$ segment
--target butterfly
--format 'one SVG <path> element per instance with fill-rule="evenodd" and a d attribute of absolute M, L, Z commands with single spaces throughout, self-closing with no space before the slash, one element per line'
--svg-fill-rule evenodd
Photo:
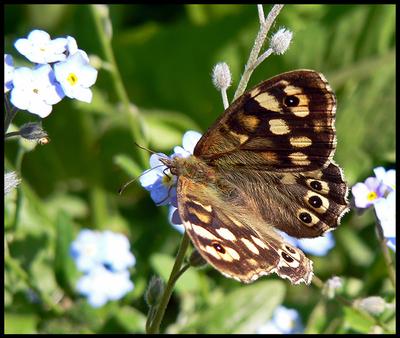
<path fill-rule="evenodd" d="M 348 209 L 347 195 L 348 191 L 341 169 L 332 159 L 336 146 L 335 120 L 336 106 L 335 96 L 323 75 L 313 70 L 296 70 L 278 75 L 261 83 L 235 100 L 206 132 L 196 145 L 192 156 L 160 159 L 178 179 L 177 186 L 178 210 L 186 231 L 195 248 L 208 263 L 224 275 L 245 283 L 253 282 L 261 276 L 273 273 L 296 284 L 303 282 L 309 285 L 313 275 L 312 261 L 299 249 L 291 245 L 278 234 L 277 229 L 297 238 L 311 238 L 320 236 L 338 226 L 343 215 Z"/>

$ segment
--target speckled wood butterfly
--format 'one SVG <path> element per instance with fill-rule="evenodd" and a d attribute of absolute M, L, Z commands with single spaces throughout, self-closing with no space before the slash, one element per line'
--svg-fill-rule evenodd
<path fill-rule="evenodd" d="M 343 179 L 342 171 L 332 160 L 336 145 L 334 122 L 336 106 L 334 93 L 322 74 L 309 70 L 296 70 L 281 74 L 263 82 L 237 99 L 207 131 L 196 145 L 193 156 L 186 158 L 160 159 L 178 178 L 177 189 L 179 214 L 194 246 L 205 260 L 224 275 L 246 283 L 252 282 L 261 276 L 274 272 L 296 284 L 302 282 L 309 284 L 313 275 L 312 263 L 301 250 L 287 243 L 273 228 L 279 229 L 296 238 L 320 236 L 324 233 L 337 227 L 343 214 L 347 211 L 347 186 Z"/>

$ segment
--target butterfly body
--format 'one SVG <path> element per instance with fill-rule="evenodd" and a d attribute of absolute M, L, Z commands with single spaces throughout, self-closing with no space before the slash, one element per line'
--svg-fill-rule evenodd
<path fill-rule="evenodd" d="M 341 170 L 332 160 L 336 144 L 334 121 L 336 104 L 334 95 L 324 77 L 315 71 L 300 70 L 282 74 L 263 82 L 237 99 L 202 137 L 195 147 L 194 154 L 186 158 L 177 157 L 162 160 L 178 178 L 177 192 L 179 213 L 186 230 L 194 245 L 205 260 L 226 276 L 248 283 L 263 275 L 274 272 L 296 284 L 301 282 L 310 283 L 313 274 L 312 263 L 302 251 L 284 241 L 274 229 L 279 229 L 295 237 L 316 237 L 338 226 L 341 216 L 348 210 L 346 197 L 348 188 L 343 179 Z"/>

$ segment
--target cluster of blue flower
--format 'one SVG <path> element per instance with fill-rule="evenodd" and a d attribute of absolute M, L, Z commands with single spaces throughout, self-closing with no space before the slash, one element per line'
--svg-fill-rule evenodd
<path fill-rule="evenodd" d="M 396 180 L 396 171 L 393 169 L 387 171 L 382 167 L 378 167 L 374 169 L 375 177 L 368 177 L 362 184 L 361 182 L 356 184 L 352 187 L 352 192 L 354 199 L 355 206 L 360 209 L 364 209 L 374 206 L 376 216 L 382 227 L 384 237 L 386 238 L 388 247 L 395 251 L 396 247 L 395 238 L 396 240 L 396 192 L 395 188 Z"/>
<path fill-rule="evenodd" d="M 78 270 L 85 274 L 79 279 L 76 287 L 79 293 L 87 297 L 89 303 L 94 307 L 99 307 L 111 300 L 116 300 L 120 299 L 127 293 L 134 289 L 134 285 L 130 279 L 130 274 L 128 269 L 134 266 L 136 262 L 134 255 L 130 251 L 130 245 L 127 237 L 121 234 L 108 231 L 100 232 L 87 229 L 82 229 L 73 243 L 70 248 L 70 252 L 77 266 Z"/>
<path fill-rule="evenodd" d="M 73 37 L 59 38 L 52 40 L 47 32 L 40 30 L 34 30 L 25 38 L 18 39 L 13 46 L 30 61 L 36 64 L 33 68 L 23 67 L 14 68 L 12 56 L 4 53 L 5 76 L 4 81 L 4 93 L 10 91 L 10 101 L 16 107 L 22 110 L 26 110 L 43 118 L 51 113 L 53 105 L 61 101 L 65 96 L 85 102 L 92 102 L 92 93 L 89 88 L 95 83 L 97 76 L 97 70 L 90 65 L 88 55 L 82 50 L 78 49 L 76 41 Z"/>

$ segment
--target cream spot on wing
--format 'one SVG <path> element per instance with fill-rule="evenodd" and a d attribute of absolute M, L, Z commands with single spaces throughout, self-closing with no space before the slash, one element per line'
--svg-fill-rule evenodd
<path fill-rule="evenodd" d="M 296 184 L 296 176 L 290 173 L 287 173 L 283 174 L 281 178 L 281 182 L 284 184 Z"/>
<path fill-rule="evenodd" d="M 301 136 L 299 137 L 291 137 L 290 140 L 290 144 L 294 147 L 307 147 L 311 145 L 312 144 L 312 140 L 309 138 L 305 136 Z"/>
<path fill-rule="evenodd" d="M 291 153 L 289 156 L 293 164 L 303 166 L 309 165 L 311 163 L 308 159 L 308 156 L 305 154 L 301 152 L 294 152 L 296 153 Z"/>
<path fill-rule="evenodd" d="M 234 218 L 230 217 L 228 217 L 231 222 L 235 224 L 235 225 L 239 227 L 243 227 L 244 226 L 241 222 Z"/>
<path fill-rule="evenodd" d="M 251 236 L 251 237 L 255 244 L 256 244 L 260 247 L 264 249 L 268 248 L 268 247 L 263 241 L 256 237 L 252 235 Z"/>
<path fill-rule="evenodd" d="M 298 210 L 297 215 L 298 219 L 304 224 L 309 227 L 313 227 L 314 225 L 318 223 L 319 219 L 318 217 L 309 211 L 303 208 L 302 208 Z M 307 223 L 302 220 L 300 216 L 303 212 L 311 217 L 311 222 L 309 222 Z"/>
<path fill-rule="evenodd" d="M 246 142 L 249 138 L 249 136 L 244 134 L 235 133 L 234 131 L 229 131 L 229 132 L 235 139 L 239 141 L 240 144 L 242 144 Z"/>
<path fill-rule="evenodd" d="M 227 240 L 233 241 L 236 240 L 236 236 L 229 230 L 226 228 L 220 228 L 216 229 L 216 231 L 221 237 Z"/>
<path fill-rule="evenodd" d="M 302 88 L 291 85 L 287 85 L 287 86 L 283 88 L 284 92 L 289 96 L 295 95 L 297 96 L 303 93 L 303 92 Z"/>
<path fill-rule="evenodd" d="M 204 205 L 198 201 L 193 199 L 192 201 L 191 199 L 191 202 L 201 207 L 205 210 L 210 213 L 212 210 L 212 209 L 211 205 Z"/>
<path fill-rule="evenodd" d="M 309 190 L 304 198 L 305 202 L 307 203 L 314 209 L 318 212 L 321 213 L 323 213 L 327 211 L 329 207 L 329 200 L 325 197 L 315 193 L 316 192 L 310 191 Z M 311 197 L 318 198 L 319 198 L 322 204 L 318 207 L 313 206 L 309 201 Z"/>
<path fill-rule="evenodd" d="M 238 252 L 233 249 L 229 247 L 225 247 L 226 252 L 229 256 L 236 260 L 239 260 L 240 258 L 240 256 Z M 223 256 L 225 257 L 226 254 Z"/>
<path fill-rule="evenodd" d="M 286 122 L 282 119 L 271 119 L 269 122 L 270 128 L 269 128 L 272 133 L 278 135 L 282 135 L 286 134 L 290 132 L 290 129 Z"/>
<path fill-rule="evenodd" d="M 313 124 L 313 128 L 316 133 L 322 132 L 322 131 L 326 130 L 327 126 L 327 122 L 323 120 L 314 120 Z"/>
<path fill-rule="evenodd" d="M 189 207 L 188 208 L 188 212 L 197 216 L 197 217 L 201 222 L 206 224 L 210 222 L 211 218 L 211 216 L 209 213 L 201 212 L 200 210 Z"/>
<path fill-rule="evenodd" d="M 278 252 L 280 255 L 280 259 L 278 265 L 278 267 L 284 266 L 294 268 L 296 268 L 300 266 L 300 262 L 292 257 L 292 256 L 285 251 L 279 249 Z"/>
<path fill-rule="evenodd" d="M 291 112 L 295 115 L 299 117 L 304 117 L 308 115 L 309 115 L 310 111 L 309 110 L 309 99 L 307 95 L 303 93 L 303 90 L 299 87 L 289 85 L 285 89 L 284 87 L 284 91 L 288 96 L 292 96 L 292 95 L 296 96 L 299 100 L 299 104 L 295 107 L 289 107 Z"/>
<path fill-rule="evenodd" d="M 262 107 L 275 112 L 281 112 L 281 108 L 279 103 L 275 97 L 267 92 L 264 92 L 254 97 L 254 101 L 255 99 Z"/>
<path fill-rule="evenodd" d="M 255 116 L 249 116 L 243 115 L 241 116 L 240 117 L 240 122 L 248 131 L 252 132 L 256 130 L 260 122 L 259 118 L 258 118 Z"/>
<path fill-rule="evenodd" d="M 252 242 L 245 238 L 241 238 L 241 240 L 246 246 L 249 250 L 258 255 L 259 254 L 259 250 L 257 248 Z"/>
<path fill-rule="evenodd" d="M 301 258 L 300 251 L 298 249 L 294 249 L 294 248 L 286 244 L 285 245 L 286 250 L 290 253 L 291 256 L 298 260 L 302 259 Z"/>
<path fill-rule="evenodd" d="M 258 263 L 255 259 L 251 258 L 248 258 L 247 261 L 250 265 L 257 266 L 258 264 Z"/>
<path fill-rule="evenodd" d="M 271 151 L 264 151 L 266 152 L 261 152 L 260 154 L 264 159 L 270 163 L 277 163 L 278 161 L 278 157 L 276 153 Z"/>
<path fill-rule="evenodd" d="M 217 252 L 215 248 L 211 246 L 206 246 L 205 248 L 206 252 L 212 256 L 217 259 L 222 259 L 221 254 Z M 231 257 L 230 261 L 234 260 Z"/>
<path fill-rule="evenodd" d="M 193 224 L 192 225 L 193 232 L 195 232 L 198 236 L 212 240 L 217 240 L 219 239 L 210 232 L 204 228 L 200 226 Z"/>
<path fill-rule="evenodd" d="M 319 182 L 321 186 L 321 190 L 316 190 L 320 193 L 325 194 L 329 193 L 329 189 L 330 190 L 328 185 L 327 182 L 326 182 L 319 180 L 311 179 L 307 179 L 306 184 L 312 189 L 314 189 L 311 184 L 314 180 L 315 181 Z"/>
<path fill-rule="evenodd" d="M 256 96 L 260 93 L 261 89 L 258 87 L 256 87 L 256 88 L 249 92 L 251 98 L 252 97 Z"/>

